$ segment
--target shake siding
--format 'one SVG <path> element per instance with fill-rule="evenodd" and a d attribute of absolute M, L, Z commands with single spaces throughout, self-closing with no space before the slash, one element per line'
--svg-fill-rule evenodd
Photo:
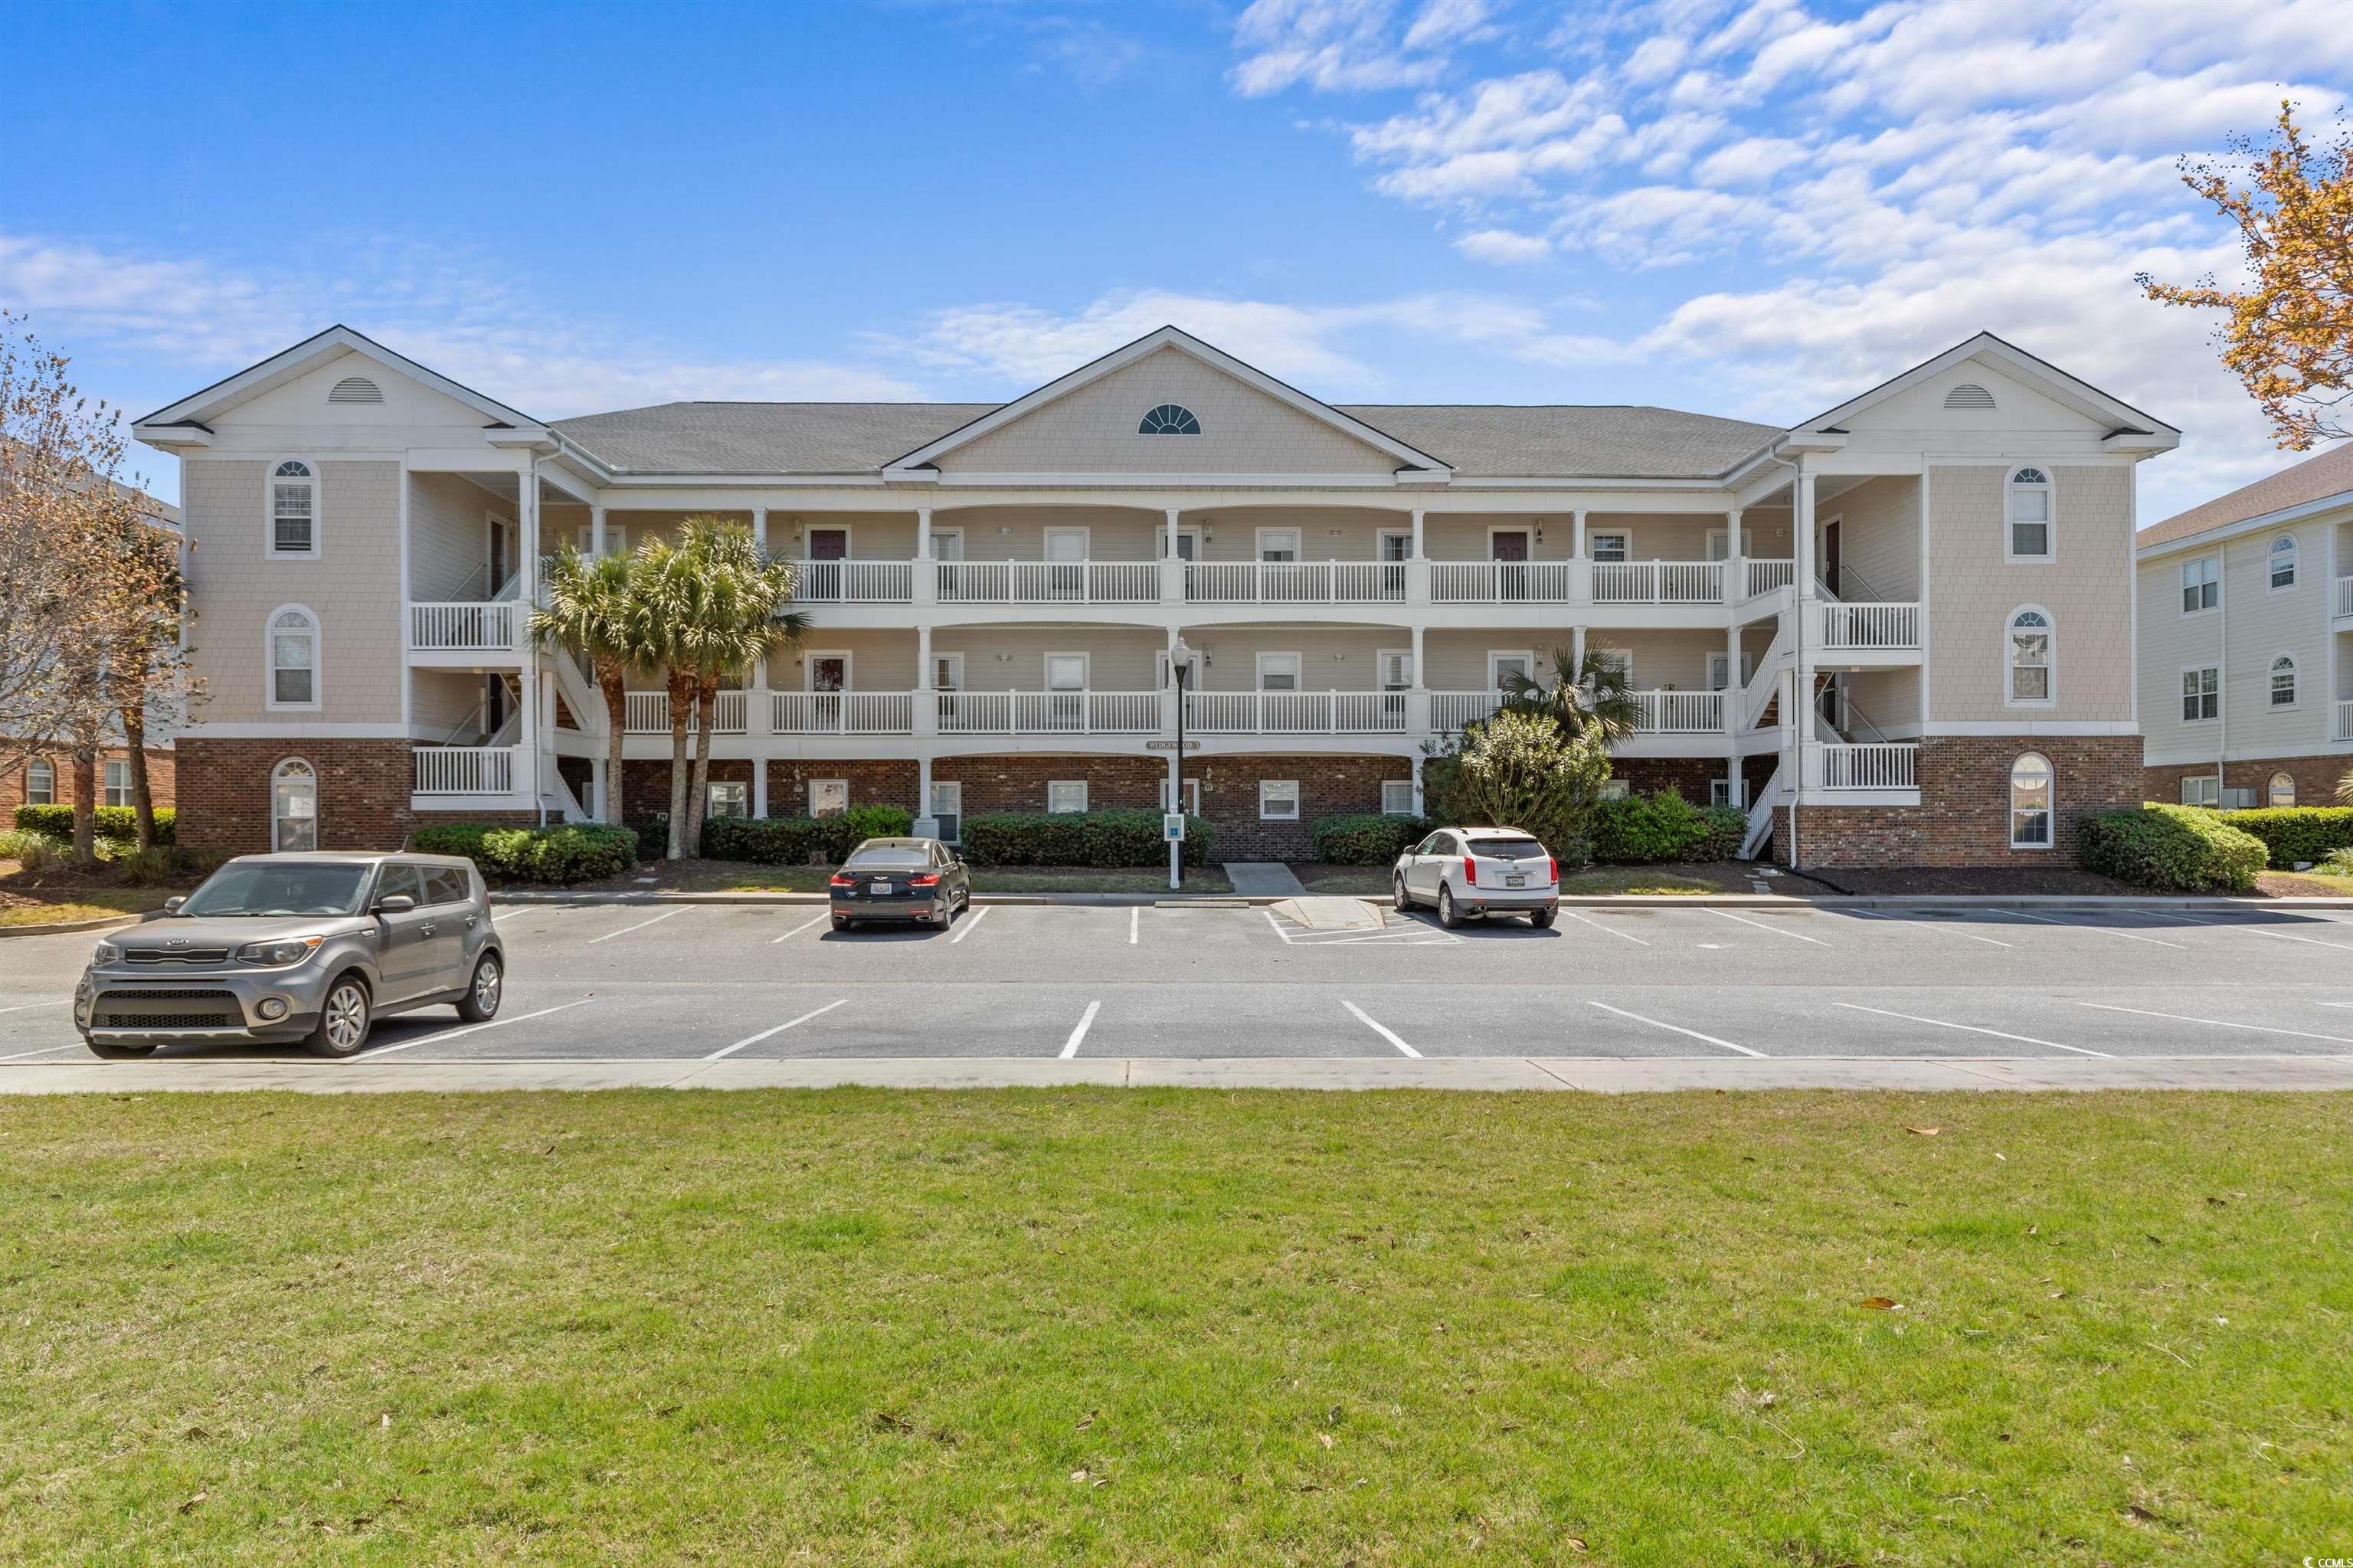
<path fill-rule="evenodd" d="M 488 580 L 488 516 L 493 514 L 512 522 L 515 507 L 454 474 L 422 473 L 410 475 L 410 577 L 412 596 L 422 602 L 489 598 L 498 586 Z"/>
<path fill-rule="evenodd" d="M 938 466 L 945 472 L 1390 472 L 1399 466 L 1397 459 L 1244 385 L 1188 355 L 1166 348 L 1074 391 L 941 457 Z M 1199 436 L 1141 436 L 1137 423 L 1148 410 L 1164 403 L 1176 403 L 1194 412 L 1203 428 Z"/>
<path fill-rule="evenodd" d="M 1909 476 L 1885 476 L 1866 481 L 1817 509 L 1821 516 L 1839 518 L 1842 568 L 1851 569 L 1856 578 L 1841 584 L 1841 597 L 1852 601 L 1873 597 L 1891 602 L 1915 601 L 1919 596 L 1918 480 Z"/>
<path fill-rule="evenodd" d="M 215 724 L 286 723 L 395 724 L 400 720 L 401 627 L 398 463 L 322 461 L 317 522 L 322 555 L 318 560 L 265 559 L 265 462 L 193 459 L 183 464 L 184 510 L 190 540 L 190 591 L 199 613 L 190 630 L 192 664 L 208 692 L 198 722 Z M 284 604 L 303 604 L 320 620 L 324 645 L 320 683 L 324 706 L 316 712 L 266 709 L 266 624 L 273 609 Z"/>
<path fill-rule="evenodd" d="M 1931 721 L 2088 722 L 2129 720 L 2132 658 L 2128 588 L 2131 571 L 2130 470 L 2123 467 L 2055 467 L 2056 563 L 2008 565 L 2003 559 L 2005 466 L 1938 466 L 1932 471 L 1930 530 Z M 2044 606 L 2054 619 L 2057 703 L 2050 707 L 2005 707 L 2006 622 L 2013 609 L 2029 603 Z"/>

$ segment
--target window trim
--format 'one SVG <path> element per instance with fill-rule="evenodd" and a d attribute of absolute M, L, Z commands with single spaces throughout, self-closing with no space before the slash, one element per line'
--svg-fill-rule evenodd
<path fill-rule="evenodd" d="M 707 821 L 723 814 L 715 810 L 714 792 L 723 789 L 739 789 L 744 791 L 744 810 L 741 815 L 747 819 L 751 816 L 751 786 L 749 780 L 707 779 L 705 784 L 704 817 Z"/>
<path fill-rule="evenodd" d="M 1197 818 L 1201 815 L 1200 800 L 1201 779 L 1197 775 L 1186 777 L 1183 781 L 1186 814 Z M 1170 810 L 1170 779 L 1164 772 L 1157 781 L 1157 798 L 1160 810 L 1165 813 Z"/>
<path fill-rule="evenodd" d="M 264 532 L 262 557 L 266 560 L 296 561 L 318 561 L 323 559 L 323 470 L 316 459 L 299 453 L 282 453 L 269 458 L 263 466 L 262 521 Z M 303 551 L 280 550 L 277 547 L 275 489 L 279 477 L 277 470 L 288 462 L 300 462 L 307 468 L 311 504 L 311 548 Z"/>
<path fill-rule="evenodd" d="M 1090 652 L 1065 650 L 1045 652 L 1041 656 L 1041 692 L 1049 694 L 1063 693 L 1075 694 L 1092 692 L 1092 656 Z M 1053 683 L 1052 670 L 1055 660 L 1078 659 L 1081 668 L 1081 683 L 1076 687 L 1058 687 Z"/>
<path fill-rule="evenodd" d="M 925 673 L 932 683 L 931 690 L 958 693 L 965 692 L 965 652 L 962 651 L 940 651 L 935 649 L 932 655 L 932 668 Z M 942 664 L 951 666 L 953 684 L 944 686 L 937 683 Z"/>
<path fill-rule="evenodd" d="M 2179 667 L 2179 673 L 2185 676 L 2194 673 L 2201 675 L 2209 670 L 2215 673 L 2215 714 L 2211 716 L 2182 717 L 2180 722 L 2186 725 L 2215 724 L 2220 723 L 2224 694 L 2220 663 L 2211 662 Z M 2177 684 L 2176 690 L 2178 699 L 2189 695 Z"/>
<path fill-rule="evenodd" d="M 846 694 L 854 689 L 854 653 L 850 650 L 813 648 L 802 650 L 803 690 L 805 694 L 818 694 L 821 690 L 813 684 L 816 664 L 821 660 L 839 658 L 843 664 L 841 693 Z"/>
<path fill-rule="evenodd" d="M 812 555 L 814 534 L 820 532 L 839 532 L 843 537 L 843 554 L 839 560 L 845 562 L 857 559 L 853 522 L 827 522 L 803 524 L 801 530 L 802 547 L 797 554 L 798 560 L 820 564 L 834 564 L 830 562 L 821 562 Z M 609 539 L 611 526 L 608 520 L 607 531 Z"/>
<path fill-rule="evenodd" d="M 1087 779 L 1050 779 L 1046 786 L 1044 807 L 1045 814 L 1086 814 L 1090 809 L 1089 783 Z M 1072 810 L 1059 810 L 1054 804 L 1055 791 L 1059 789 L 1076 788 L 1080 802 Z"/>
<path fill-rule="evenodd" d="M 1529 680 L 1537 679 L 1536 657 L 1533 649 L 1490 649 L 1486 656 L 1487 692 L 1498 694 L 1503 692 L 1497 667 L 1498 660 L 1518 659 L 1525 662 Z"/>
<path fill-rule="evenodd" d="M 2013 850 L 2047 851 L 2056 848 L 2056 770 L 2048 755 L 2040 751 L 2029 750 L 2015 757 L 2010 768 L 2006 783 L 2009 799 L 2009 847 Z M 2017 833 L 2021 810 L 2019 803 L 2018 769 L 2030 758 L 2042 763 L 2045 799 L 2041 810 L 2044 818 L 2045 837 L 2040 842 L 2021 842 Z"/>
<path fill-rule="evenodd" d="M 101 805 L 117 806 L 127 809 L 132 805 L 133 784 L 129 759 L 125 758 L 102 759 L 100 768 L 99 793 Z M 122 782 L 119 789 L 122 798 L 120 802 L 106 799 L 116 792 L 116 787 L 111 780 L 117 768 L 121 769 Z"/>
<path fill-rule="evenodd" d="M 2301 586 L 2301 544 L 2299 536 L 2291 530 L 2274 535 L 2264 546 L 2264 572 L 2268 593 L 2292 592 Z M 2275 553 L 2283 543 L 2287 546 L 2286 557 L 2290 578 L 2283 585 L 2275 580 Z"/>
<path fill-rule="evenodd" d="M 1273 779 L 1262 778 L 1259 781 L 1259 820 L 1264 821 L 1295 821 L 1302 820 L 1303 804 L 1299 779 Z M 1291 793 L 1289 812 L 1270 812 L 1268 806 L 1268 791 L 1271 787 L 1288 787 Z"/>
<path fill-rule="evenodd" d="M 960 565 L 965 562 L 965 527 L 961 524 L 935 525 L 929 528 L 923 544 L 934 561 Z M 953 558 L 938 555 L 936 546 L 939 539 L 951 536 L 956 541 L 957 553 Z"/>
<path fill-rule="evenodd" d="M 1598 798 L 1606 800 L 1616 800 L 1630 799 L 1630 780 L 1621 777 L 1614 777 L 1603 781 L 1598 789 Z"/>
<path fill-rule="evenodd" d="M 1401 565 L 1414 558 L 1412 545 L 1413 532 L 1411 528 L 1400 528 L 1384 526 L 1376 528 L 1375 542 L 1375 560 L 1377 564 Z M 1405 554 L 1393 562 L 1383 552 L 1384 546 L 1389 539 L 1399 539 L 1405 542 Z"/>
<path fill-rule="evenodd" d="M 2297 792 L 2295 780 L 2292 773 L 2281 769 L 2274 772 L 2266 781 L 2263 797 L 2264 804 L 2271 809 L 2295 809 Z M 2284 806 L 2279 802 L 2277 787 L 2283 779 L 2287 783 L 2287 800 Z"/>
<path fill-rule="evenodd" d="M 1413 690 L 1418 686 L 1411 648 L 1382 648 L 1376 651 L 1375 676 L 1376 689 L 1381 693 L 1394 694 Z M 1385 671 L 1392 659 L 1398 661 L 1406 677 L 1402 685 L 1392 688 L 1386 683 Z"/>
<path fill-rule="evenodd" d="M 2003 622 L 2001 662 L 2005 708 L 2052 708 L 2058 705 L 2058 687 L 2056 618 L 2041 604 L 2022 604 L 2014 608 Z M 2013 677 L 2016 672 L 2014 639 L 2020 617 L 2031 613 L 2042 617 L 2045 648 L 2046 696 L 2040 699 L 2017 697 Z"/>
<path fill-rule="evenodd" d="M 265 712 L 318 712 L 323 709 L 324 635 L 321 618 L 307 605 L 290 602 L 274 607 L 264 619 L 263 636 Z M 275 645 L 278 620 L 288 612 L 298 612 L 310 622 L 311 654 L 311 673 L 312 676 L 311 700 L 303 703 L 280 702 L 277 695 Z"/>
<path fill-rule="evenodd" d="M 1732 558 L 1729 554 L 1720 555 L 1715 554 L 1720 543 L 1728 553 L 1730 546 L 1730 528 L 1726 525 L 1706 529 L 1704 540 L 1704 548 L 1709 552 L 1707 558 L 1710 562 L 1725 561 Z M 1744 524 L 1741 529 L 1741 557 L 1746 558 L 1753 555 L 1755 528 Z"/>
<path fill-rule="evenodd" d="M 2181 613 L 2185 617 L 2219 613 L 2221 602 L 2223 576 L 2223 557 L 2220 550 L 2183 558 L 2181 565 L 2181 577 L 2178 599 L 2190 588 L 2187 574 L 2192 567 L 2211 561 L 2214 566 L 2214 576 L 2211 586 L 2214 588 L 2215 603 L 2192 609 L 2184 605 Z M 2202 583 L 2199 587 L 2210 586 Z"/>
<path fill-rule="evenodd" d="M 1304 655 L 1301 651 L 1261 650 L 1254 654 L 1254 691 L 1300 693 L 1305 690 Z M 1271 688 L 1265 684 L 1267 662 L 1271 659 L 1292 661 L 1294 684 L 1288 688 Z"/>
<path fill-rule="evenodd" d="M 2180 804 L 2186 807 L 2219 809 L 2221 798 L 2221 782 L 2219 775 L 2208 772 L 2183 775 L 2179 784 Z M 2193 784 L 2212 787 L 2214 798 L 2211 802 L 2203 800 L 2194 800 L 2189 799 Z"/>
<path fill-rule="evenodd" d="M 2003 558 L 2005 564 L 2055 564 L 2057 560 L 2057 487 L 2052 468 L 2047 463 L 2038 461 L 2017 464 L 2010 469 L 2003 481 Z M 2018 521 L 2012 510 L 2012 499 L 2021 490 L 2016 476 L 2029 470 L 2043 475 L 2041 484 L 2022 487 L 2028 490 L 2040 489 L 2045 497 L 2045 553 L 2031 555 L 2020 554 L 2015 549 L 2015 527 Z"/>
<path fill-rule="evenodd" d="M 1602 559 L 1598 549 L 1599 542 L 1605 538 L 1620 540 L 1621 552 L 1611 564 L 1629 564 L 1632 562 L 1632 529 L 1624 527 L 1588 529 L 1586 543 L 1588 562 L 1600 563 Z"/>
<path fill-rule="evenodd" d="M 944 789 L 954 791 L 955 810 L 944 814 L 953 818 L 956 825 L 956 832 L 954 837 L 942 837 L 940 842 L 946 844 L 961 844 L 961 827 L 964 816 L 963 806 L 963 780 L 946 780 L 934 779 L 931 785 L 931 793 L 925 803 L 925 814 L 937 823 L 944 815 L 939 809 L 940 791 Z"/>
<path fill-rule="evenodd" d="M 290 766 L 300 764 L 310 780 L 311 803 L 311 853 L 319 848 L 322 814 L 319 795 L 319 776 L 316 765 L 304 756 L 290 755 L 280 758 L 273 766 L 268 778 L 269 841 L 272 853 L 285 853 L 280 842 L 280 823 L 281 820 L 278 810 L 277 793 L 281 778 Z"/>
<path fill-rule="evenodd" d="M 808 816 L 813 820 L 818 820 L 816 800 L 817 793 L 820 787 L 837 785 L 841 788 L 842 810 L 845 814 L 851 807 L 849 780 L 845 778 L 811 778 L 805 780 L 804 798 Z"/>
<path fill-rule="evenodd" d="M 2265 712 L 2295 712 L 2301 709 L 2303 691 L 2300 662 L 2291 651 L 2282 650 L 2265 666 Z M 2274 683 L 2280 673 L 2278 667 L 2283 662 L 2287 665 L 2291 686 L 2291 699 L 2284 705 L 2275 701 Z"/>
<path fill-rule="evenodd" d="M 1149 437 L 1170 436 L 1198 436 L 1204 434 L 1204 429 L 1197 413 L 1187 406 L 1173 402 L 1164 402 L 1149 407 L 1139 418 L 1136 435 Z M 1190 422 L 1190 429 L 1178 421 L 1169 420 L 1157 429 L 1145 428 L 1150 420 L 1166 411 L 1172 411 Z"/>
<path fill-rule="evenodd" d="M 1411 778 L 1400 779 L 1386 779 L 1380 781 L 1382 799 L 1382 815 L 1411 816 L 1417 814 L 1413 808 L 1414 781 Z M 1404 792 L 1405 806 L 1401 810 L 1390 811 L 1388 801 L 1391 788 L 1401 786 Z"/>
<path fill-rule="evenodd" d="M 55 763 L 47 758 L 34 758 L 27 760 L 25 779 L 26 804 L 57 805 L 57 771 Z M 39 787 L 43 799 L 34 800 L 36 787 L 33 781 L 36 769 L 46 775 L 46 782 Z"/>
<path fill-rule="evenodd" d="M 1252 559 L 1255 564 L 1305 565 L 1304 547 L 1304 526 L 1297 524 L 1287 525 L 1260 525 L 1254 528 L 1254 554 Z M 1292 557 L 1289 562 L 1269 562 L 1265 554 L 1268 535 L 1288 535 L 1293 538 Z"/>

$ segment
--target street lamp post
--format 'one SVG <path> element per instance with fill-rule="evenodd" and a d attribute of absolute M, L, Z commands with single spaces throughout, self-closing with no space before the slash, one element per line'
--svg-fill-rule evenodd
<path fill-rule="evenodd" d="M 1180 634 L 1169 651 L 1171 675 L 1176 690 L 1176 744 L 1171 761 L 1171 809 L 1181 816 L 1185 812 L 1184 779 L 1186 687 L 1193 653 Z M 1169 891 L 1181 891 L 1181 861 L 1184 846 L 1181 839 L 1170 839 Z"/>

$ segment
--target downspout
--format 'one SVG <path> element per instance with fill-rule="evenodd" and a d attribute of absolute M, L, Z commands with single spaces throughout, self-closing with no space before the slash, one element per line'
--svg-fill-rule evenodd
<path fill-rule="evenodd" d="M 2225 808 L 2226 766 L 2231 705 L 2228 694 L 2229 653 L 2228 634 L 2228 614 L 2230 596 L 2228 567 L 2229 540 L 2224 540 L 2218 550 L 2218 742 L 2216 760 L 2217 810 Z"/>

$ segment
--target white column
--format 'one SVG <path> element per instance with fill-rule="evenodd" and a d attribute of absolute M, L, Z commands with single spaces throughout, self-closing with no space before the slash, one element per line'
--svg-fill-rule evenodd
<path fill-rule="evenodd" d="M 1573 556 L 1581 560 L 1587 554 L 1587 509 L 1579 508 L 1573 510 Z"/>
<path fill-rule="evenodd" d="M 751 531 L 755 546 L 765 556 L 768 551 L 767 524 L 768 509 L 764 506 L 752 507 Z"/>
<path fill-rule="evenodd" d="M 926 623 L 918 625 L 916 629 L 918 643 L 918 667 L 915 685 L 919 700 L 933 689 L 935 673 L 932 644 L 933 633 L 932 627 Z"/>
<path fill-rule="evenodd" d="M 914 556 L 919 560 L 931 559 L 933 555 L 932 541 L 934 508 L 923 505 L 916 510 L 916 532 Z"/>
<path fill-rule="evenodd" d="M 931 815 L 934 777 L 934 759 L 929 750 L 923 750 L 918 757 L 918 794 L 913 816 L 920 817 Z"/>
<path fill-rule="evenodd" d="M 1725 600 L 1725 604 L 1736 604 L 1746 597 L 1746 579 L 1745 546 L 1743 536 L 1743 509 L 1734 508 L 1726 513 L 1726 533 Z"/>
<path fill-rule="evenodd" d="M 1424 509 L 1416 508 L 1411 511 L 1411 540 L 1410 556 L 1417 560 L 1426 558 L 1425 528 L 1426 513 Z"/>
<path fill-rule="evenodd" d="M 1801 749 L 1816 738 L 1813 675 L 1804 654 L 1816 601 L 1815 525 L 1815 475 L 1805 468 L 1802 457 L 1793 485 L 1793 537 L 1796 599 L 1794 611 L 1799 620 L 1792 645 L 1795 656 L 1793 670 L 1798 700 L 1795 732 Z M 1802 789 L 1802 754 L 1798 785 Z"/>
<path fill-rule="evenodd" d="M 754 818 L 765 818 L 769 815 L 768 801 L 767 761 L 765 756 L 756 755 L 753 758 L 753 779 L 751 812 Z"/>
<path fill-rule="evenodd" d="M 584 803 L 589 810 L 593 820 L 601 822 L 607 821 L 609 782 L 607 759 L 600 757 L 591 759 L 593 800 Z"/>
<path fill-rule="evenodd" d="M 1426 815 L 1422 770 L 1424 755 L 1418 747 L 1411 755 L 1412 801 L 1416 816 Z"/>
<path fill-rule="evenodd" d="M 1563 674 L 1573 680 L 1580 676 L 1585 665 L 1587 648 L 1587 630 L 1585 626 L 1579 625 L 1573 629 L 1572 652 L 1575 668 L 1568 672 L 1556 672 L 1556 674 Z"/>
<path fill-rule="evenodd" d="M 1736 621 L 1727 630 L 1726 649 L 1727 659 L 1724 706 L 1724 727 L 1727 735 L 1737 735 L 1740 726 L 1738 710 L 1740 695 L 1746 687 L 1741 672 L 1743 629 Z M 1738 760 L 1736 755 L 1734 764 L 1736 775 Z"/>
<path fill-rule="evenodd" d="M 1178 537 L 1181 509 L 1176 507 L 1165 508 L 1166 530 L 1164 558 L 1172 561 L 1177 560 L 1178 553 Z"/>
<path fill-rule="evenodd" d="M 593 557 L 601 557 L 606 552 L 607 508 L 601 504 L 591 504 L 590 553 Z"/>

